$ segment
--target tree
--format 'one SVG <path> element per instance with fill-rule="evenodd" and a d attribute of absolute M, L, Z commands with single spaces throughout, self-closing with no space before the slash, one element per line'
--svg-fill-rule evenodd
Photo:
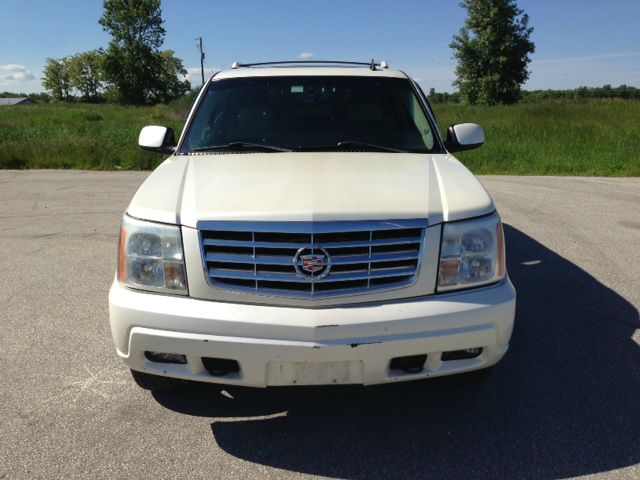
<path fill-rule="evenodd" d="M 63 58 L 57 59 L 47 58 L 44 72 L 43 83 L 42 83 L 45 89 L 51 92 L 51 96 L 57 100 L 68 100 L 70 96 L 71 84 L 70 75 L 69 60 L 68 56 Z"/>
<path fill-rule="evenodd" d="M 517 7 L 515 0 L 462 0 L 460 6 L 467 10 L 467 18 L 458 35 L 454 36 L 450 46 L 458 62 L 456 70 L 457 79 L 452 83 L 458 87 L 465 102 L 473 104 L 486 104 L 491 105 L 499 103 L 510 104 L 514 103 L 520 98 L 522 85 L 529 77 L 527 66 L 531 60 L 529 55 L 535 51 L 534 43 L 528 39 L 534 29 L 528 26 L 529 16 Z"/>
<path fill-rule="evenodd" d="M 103 89 L 103 77 L 101 64 L 103 52 L 100 50 L 93 50 L 91 51 L 79 53 L 70 58 L 69 63 L 69 69 L 71 86 L 78 90 L 84 99 L 90 102 L 96 102 L 100 100 L 101 93 Z"/>
<path fill-rule="evenodd" d="M 160 0 L 104 0 L 104 14 L 99 21 L 105 31 L 111 34 L 112 39 L 103 58 L 103 67 L 105 79 L 111 83 L 121 102 L 139 104 L 150 103 L 159 99 L 165 101 L 169 99 L 170 92 L 175 92 L 179 73 L 184 71 L 181 60 L 173 57 L 173 51 L 168 55 L 159 50 L 164 40 L 165 33 L 161 13 Z"/>
<path fill-rule="evenodd" d="M 159 81 L 155 89 L 154 94 L 155 100 L 161 102 L 166 102 L 170 100 L 186 94 L 191 88 L 189 80 L 179 80 L 186 76 L 187 72 L 183 65 L 182 61 L 174 56 L 173 50 L 167 50 L 160 53 Z"/>

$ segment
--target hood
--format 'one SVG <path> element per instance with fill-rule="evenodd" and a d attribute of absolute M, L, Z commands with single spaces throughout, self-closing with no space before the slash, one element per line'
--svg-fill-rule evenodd
<path fill-rule="evenodd" d="M 419 218 L 429 218 L 429 224 L 462 219 L 491 213 L 494 209 L 491 198 L 477 179 L 456 159 L 450 155 L 398 154 L 364 152 L 287 152 L 281 153 L 209 154 L 171 157 L 155 170 L 140 187 L 129 206 L 128 213 L 136 218 L 195 227 L 200 220 L 281 221 L 379 220 Z"/>

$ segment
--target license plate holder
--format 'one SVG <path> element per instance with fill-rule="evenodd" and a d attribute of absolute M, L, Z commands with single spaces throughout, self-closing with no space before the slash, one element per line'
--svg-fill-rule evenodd
<path fill-rule="evenodd" d="M 267 385 L 273 386 L 296 385 L 322 385 L 345 384 L 363 384 L 363 365 L 361 360 L 353 360 L 351 361 L 296 362 L 270 362 L 267 366 Z"/>

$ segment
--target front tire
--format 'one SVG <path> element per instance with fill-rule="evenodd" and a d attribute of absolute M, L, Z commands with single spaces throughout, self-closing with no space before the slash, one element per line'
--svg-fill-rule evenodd
<path fill-rule="evenodd" d="M 155 375 L 133 370 L 131 370 L 132 377 L 137 385 L 142 389 L 154 391 L 172 391 L 184 389 L 190 386 L 191 382 L 185 380 L 166 377 Z"/>

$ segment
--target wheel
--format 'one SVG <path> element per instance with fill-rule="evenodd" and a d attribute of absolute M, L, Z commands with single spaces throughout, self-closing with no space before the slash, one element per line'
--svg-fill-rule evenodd
<path fill-rule="evenodd" d="M 146 373 L 133 370 L 131 370 L 132 377 L 138 386 L 145 390 L 158 391 L 167 391 L 183 389 L 189 386 L 192 383 L 186 380 L 165 377 Z"/>

